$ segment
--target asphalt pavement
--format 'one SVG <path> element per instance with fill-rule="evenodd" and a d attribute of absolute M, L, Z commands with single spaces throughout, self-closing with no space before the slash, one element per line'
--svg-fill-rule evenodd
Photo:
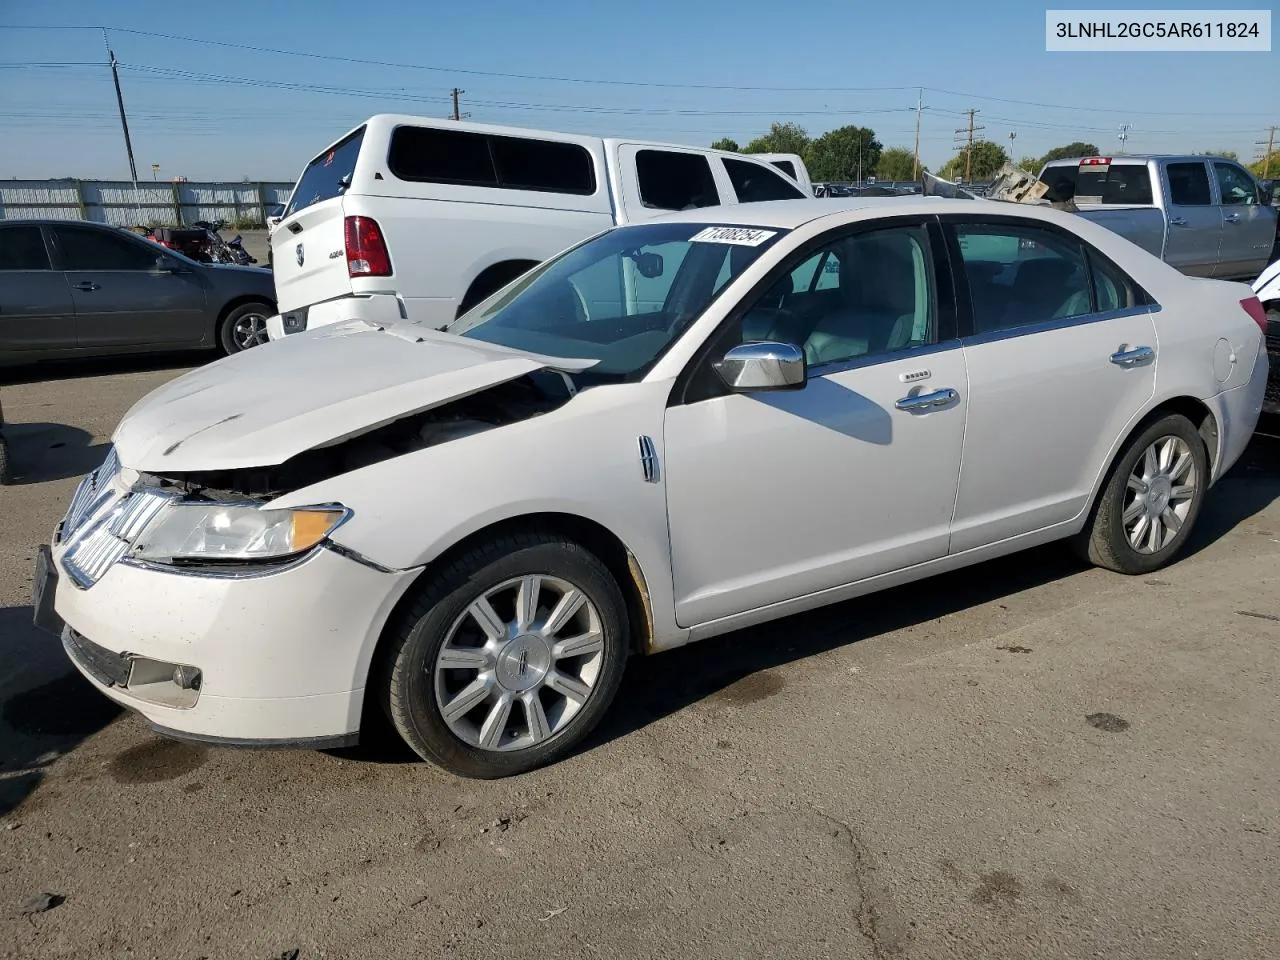
<path fill-rule="evenodd" d="M 551 768 L 499 783 L 458 780 L 385 743 L 333 753 L 207 749 L 161 739 L 99 696 L 68 665 L 57 642 L 30 626 L 31 566 L 81 475 L 103 458 L 112 427 L 133 401 L 180 371 L 165 360 L 52 367 L 0 380 L 19 482 L 0 489 L 0 957 L 239 958 L 579 957 L 960 958 L 1270 958 L 1280 943 L 1280 749 L 1280 439 L 1261 437 L 1208 499 L 1186 558 L 1155 576 L 1128 578 L 1081 566 L 1053 546 L 633 663 L 611 717 L 580 753 Z"/>

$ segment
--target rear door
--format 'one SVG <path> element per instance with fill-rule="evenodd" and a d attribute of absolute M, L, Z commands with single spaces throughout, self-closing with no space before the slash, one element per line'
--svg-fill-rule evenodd
<path fill-rule="evenodd" d="M 1202 161 L 1179 161 L 1165 164 L 1162 174 L 1167 199 L 1168 229 L 1164 260 L 1188 276 L 1211 277 L 1216 270 L 1223 233 L 1222 217 L 1213 200 L 1208 164 Z"/>
<path fill-rule="evenodd" d="M 205 313 L 205 290 L 198 268 L 172 258 L 180 273 L 158 272 L 157 263 L 167 252 L 154 244 L 113 228 L 67 224 L 50 227 L 59 264 L 63 269 L 75 309 L 76 342 L 79 347 L 105 347 L 135 345 L 197 345 L 208 342 L 211 325 Z"/>
<path fill-rule="evenodd" d="M 282 221 L 271 233 L 272 263 L 278 308 L 282 314 L 353 293 L 345 255 L 344 195 L 351 182 L 365 135 L 365 128 L 361 127 L 312 160 L 303 172 L 291 196 Z"/>
<path fill-rule="evenodd" d="M 41 227 L 35 224 L 0 224 L 0 351 L 71 349 L 76 346 L 74 309 L 69 288 L 63 274 L 53 269 Z"/>
<path fill-rule="evenodd" d="M 1110 448 L 1154 394 L 1157 344 L 1149 307 L 1126 275 L 1073 234 L 1041 222 L 1011 217 L 945 217 L 956 261 L 964 267 L 957 281 L 966 309 L 961 325 L 970 388 L 963 460 L 952 530 L 951 553 L 958 553 L 1071 520 L 1083 510 Z"/>
<path fill-rule="evenodd" d="M 1213 165 L 1218 195 L 1218 208 L 1222 221 L 1223 229 L 1218 268 L 1214 276 L 1225 279 L 1238 278 L 1253 279 L 1265 268 L 1275 237 L 1275 216 L 1259 202 L 1261 194 L 1253 178 L 1235 163 L 1214 160 Z"/>
<path fill-rule="evenodd" d="M 734 191 L 737 202 L 742 203 L 804 198 L 807 196 L 796 183 L 774 172 L 770 165 L 722 156 L 721 161 Z"/>

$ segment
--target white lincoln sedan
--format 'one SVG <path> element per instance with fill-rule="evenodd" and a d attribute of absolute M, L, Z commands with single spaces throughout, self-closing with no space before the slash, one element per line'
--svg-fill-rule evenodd
<path fill-rule="evenodd" d="M 461 775 L 497 778 L 560 759 L 597 724 L 618 689 L 626 660 L 1044 543 L 1066 539 L 1089 562 L 1138 575 L 1171 563 L 1185 543 L 1209 488 L 1239 457 L 1258 420 L 1267 373 L 1263 312 L 1248 286 L 1186 277 L 1105 228 L 1047 208 L 973 200 L 893 198 L 841 202 L 800 200 L 697 210 L 595 236 L 535 269 L 440 331 L 409 324 L 339 323 L 221 360 L 176 379 L 142 399 L 119 424 L 107 462 L 83 481 L 36 570 L 36 622 L 59 633 L 70 660 L 103 692 L 171 736 L 224 744 L 330 746 L 355 741 L 366 704 L 382 709 L 415 752 Z"/>

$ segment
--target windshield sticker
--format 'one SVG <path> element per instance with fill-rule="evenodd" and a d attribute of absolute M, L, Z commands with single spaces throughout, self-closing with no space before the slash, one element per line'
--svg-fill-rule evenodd
<path fill-rule="evenodd" d="M 740 227 L 720 226 L 716 227 L 707 227 L 690 238 L 690 242 L 720 243 L 756 247 L 776 235 L 777 231 Z"/>

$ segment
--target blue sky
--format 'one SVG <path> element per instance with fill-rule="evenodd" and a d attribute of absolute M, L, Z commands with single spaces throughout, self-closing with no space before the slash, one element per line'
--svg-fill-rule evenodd
<path fill-rule="evenodd" d="M 385 0 L 209 5 L 77 0 L 31 4 L 0 0 L 0 177 L 127 177 L 128 171 L 100 30 L 12 29 L 16 25 L 106 25 L 117 57 L 140 178 L 160 163 L 160 177 L 290 179 L 321 148 L 371 113 L 389 111 L 445 116 L 451 86 L 463 87 L 462 107 L 477 121 L 702 144 L 724 135 L 745 142 L 775 119 L 796 121 L 814 135 L 849 122 L 872 127 L 886 145 L 912 146 L 916 87 L 924 87 L 921 158 L 935 169 L 949 157 L 966 108 L 976 107 L 984 135 L 1025 156 L 1080 138 L 1114 150 L 1119 124 L 1130 123 L 1130 153 L 1231 149 L 1250 160 L 1267 125 L 1280 122 L 1280 53 L 1047 53 L 1044 49 L 1044 6 L 1021 3 L 783 4 L 758 0 L 646 0 L 642 3 L 558 2 L 419 3 Z M 276 54 L 144 35 L 129 30 L 407 65 L 382 66 Z M 530 79 L 486 74 L 514 74 L 627 84 Z M 1162 8 L 1210 8 L 1211 3 L 1166 3 Z"/>

